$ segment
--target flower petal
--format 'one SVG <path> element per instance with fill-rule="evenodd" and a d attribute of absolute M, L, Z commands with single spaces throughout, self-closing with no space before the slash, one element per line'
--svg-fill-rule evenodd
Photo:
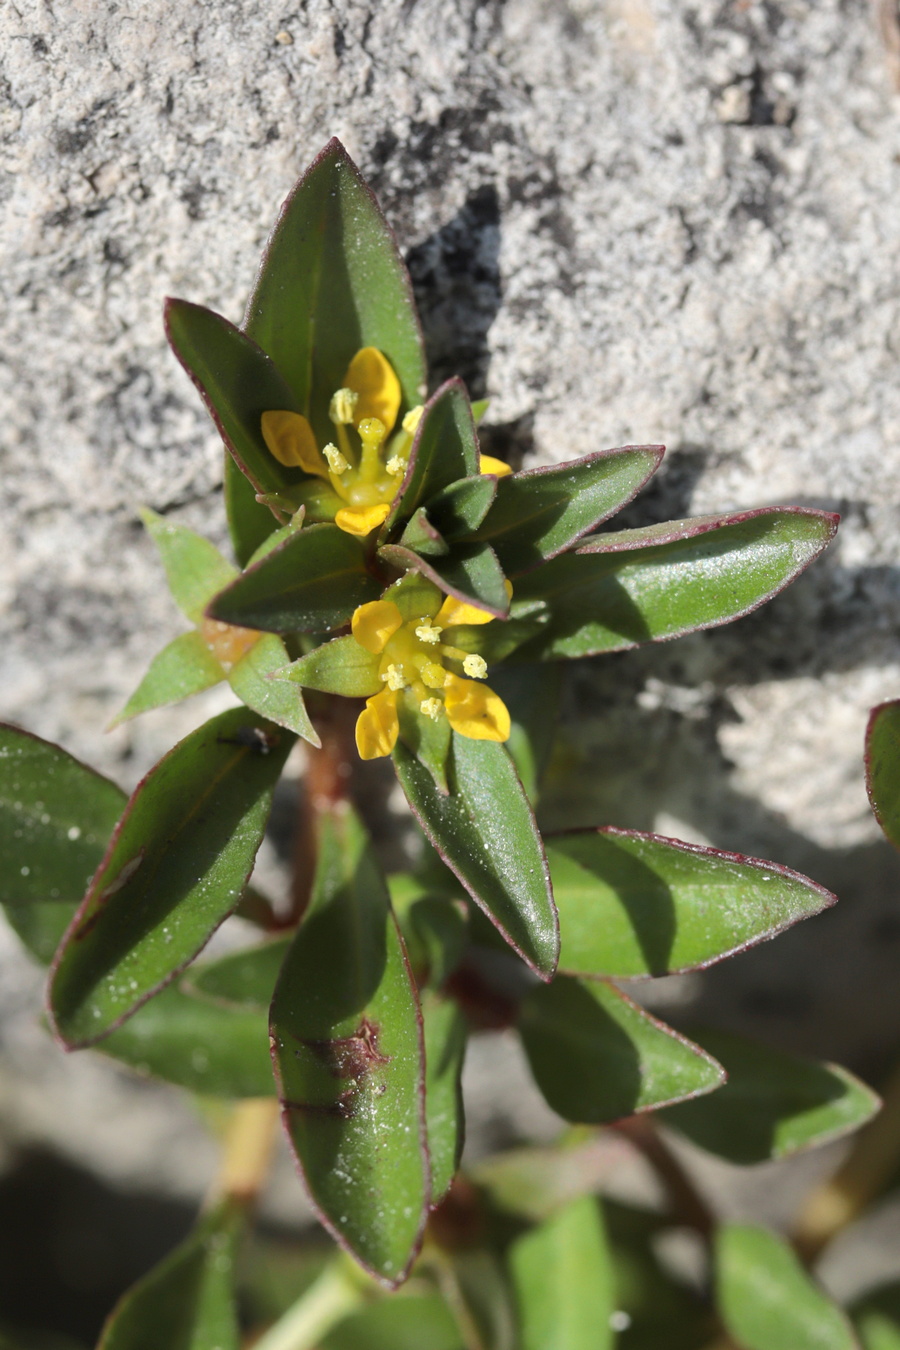
<path fill-rule="evenodd" d="M 399 381 L 391 365 L 378 349 L 369 346 L 359 350 L 350 362 L 344 380 L 344 385 L 359 395 L 354 414 L 354 425 L 358 426 L 362 419 L 375 417 L 380 419 L 389 435 L 394 426 L 400 407 L 402 395 Z"/>
<path fill-rule="evenodd" d="M 481 454 L 480 459 L 480 472 L 484 475 L 488 474 L 502 477 L 510 474 L 514 471 L 511 466 L 505 462 L 491 456 Z"/>
<path fill-rule="evenodd" d="M 351 629 L 353 637 L 364 649 L 375 655 L 382 653 L 389 639 L 401 627 L 403 620 L 399 608 L 391 601 L 381 599 L 364 604 L 356 609 L 351 619 Z"/>
<path fill-rule="evenodd" d="M 336 525 L 345 532 L 349 533 L 358 537 L 364 537 L 383 523 L 390 511 L 390 503 L 385 503 L 377 505 L 364 507 L 343 507 L 337 511 L 334 518 Z"/>
<path fill-rule="evenodd" d="M 399 730 L 399 720 L 397 710 L 397 694 L 393 691 L 385 689 L 367 700 L 365 708 L 357 720 L 355 733 L 357 749 L 361 759 L 368 760 L 389 755 L 396 744 Z"/>
<path fill-rule="evenodd" d="M 475 681 L 449 675 L 445 695 L 445 710 L 451 727 L 462 735 L 470 738 L 501 742 L 507 741 L 510 734 L 510 716 L 505 704 L 489 687 Z"/>
<path fill-rule="evenodd" d="M 325 477 L 327 473 L 327 467 L 318 449 L 313 431 L 308 421 L 303 415 L 285 410 L 265 411 L 261 419 L 261 428 L 267 447 L 279 463 L 290 468 L 301 468 L 307 473 Z"/>

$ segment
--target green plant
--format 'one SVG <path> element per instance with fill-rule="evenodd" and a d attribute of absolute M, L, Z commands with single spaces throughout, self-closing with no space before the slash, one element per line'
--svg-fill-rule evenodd
<path fill-rule="evenodd" d="M 192 531 L 145 511 L 175 599 L 192 626 L 162 651 L 119 717 L 127 718 L 226 680 L 242 705 L 215 717 L 172 748 L 127 800 L 118 788 L 58 748 L 10 726 L 0 730 L 0 820 L 6 866 L 1 900 L 26 947 L 50 967 L 48 1019 L 62 1047 L 94 1049 L 202 1096 L 237 1099 L 218 1191 L 189 1240 L 122 1301 L 102 1337 L 103 1350 L 172 1346 L 232 1350 L 239 1345 L 233 1259 L 262 1179 L 277 1106 L 319 1216 L 344 1250 L 313 1278 L 299 1257 L 290 1298 L 259 1309 L 260 1350 L 413 1345 L 421 1349 L 700 1345 L 717 1327 L 711 1307 L 670 1276 L 654 1252 L 659 1231 L 687 1222 L 713 1241 L 711 1217 L 645 1113 L 665 1110 L 665 1123 L 710 1151 L 743 1163 L 785 1155 L 850 1131 L 874 1113 L 878 1099 L 851 1075 L 699 1029 L 691 1040 L 647 1014 L 614 981 L 696 970 L 765 939 L 834 902 L 819 885 L 779 865 L 614 827 L 541 838 L 533 810 L 552 737 L 555 663 L 676 637 L 743 616 L 791 582 L 833 537 L 835 516 L 782 506 L 614 532 L 597 530 L 638 492 L 661 462 L 662 446 L 628 446 L 521 473 L 480 453 L 474 408 L 458 378 L 428 395 L 421 337 L 405 268 L 374 199 L 340 145 L 331 141 L 292 193 L 270 238 L 243 328 L 185 300 L 167 302 L 167 335 L 225 439 L 225 501 L 238 570 Z M 464 1138 L 460 1077 L 469 1032 L 487 1026 L 515 1026 L 545 1100 L 574 1127 L 556 1149 L 499 1156 L 454 1184 Z M 277 781 L 297 737 L 310 747 L 292 910 L 281 917 L 249 884 Z M 352 795 L 359 762 L 389 756 L 422 834 L 411 869 L 386 877 Z M 770 1322 L 789 1331 L 741 1331 L 753 1270 L 791 1262 L 773 1237 L 734 1228 L 718 1236 L 724 1317 L 749 1347 L 806 1344 L 782 1308 Z M 602 1125 L 625 1132 L 657 1168 L 673 1203 L 668 1218 L 597 1203 L 592 1152 Z M 790 1266 L 805 1318 L 835 1346 L 852 1345 L 843 1317 Z M 215 929 L 236 911 L 261 929 L 258 943 L 217 961 L 195 962 Z"/>

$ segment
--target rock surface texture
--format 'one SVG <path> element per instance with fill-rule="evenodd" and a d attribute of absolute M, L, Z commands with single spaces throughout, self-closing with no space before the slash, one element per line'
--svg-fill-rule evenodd
<path fill-rule="evenodd" d="M 867 811 L 860 754 L 867 708 L 900 692 L 898 513 L 900 509 L 900 110 L 883 35 L 866 0 L 308 0 L 291 8 L 255 0 L 188 6 L 168 0 L 69 0 L 57 15 L 41 0 L 15 0 L 0 16 L 4 356 L 0 365 L 3 657 L 0 715 L 55 740 L 130 786 L 157 755 L 205 715 L 221 694 L 101 735 L 149 660 L 179 624 L 134 510 L 144 503 L 223 541 L 220 445 L 193 390 L 163 342 L 161 299 L 179 294 L 239 320 L 265 234 L 292 182 L 330 135 L 339 135 L 374 186 L 410 260 L 436 378 L 460 370 L 475 396 L 490 395 L 488 450 L 531 465 L 628 442 L 666 442 L 670 455 L 657 483 L 628 510 L 627 524 L 766 503 L 805 503 L 843 512 L 840 540 L 823 562 L 769 607 L 727 630 L 577 668 L 568 686 L 564 751 L 547 807 L 549 821 L 636 825 L 778 859 L 841 891 L 843 908 L 691 985 L 690 998 L 740 1025 L 870 1070 L 892 1050 L 884 1027 L 900 1025 L 898 870 Z"/>

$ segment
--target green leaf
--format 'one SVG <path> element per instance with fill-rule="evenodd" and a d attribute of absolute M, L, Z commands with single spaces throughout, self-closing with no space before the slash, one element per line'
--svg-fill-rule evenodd
<path fill-rule="evenodd" d="M 423 557 L 437 557 L 446 556 L 449 552 L 449 546 L 440 533 L 432 524 L 425 508 L 420 506 L 413 515 L 403 531 L 400 542 L 404 548 Z"/>
<path fill-rule="evenodd" d="M 426 403 L 414 437 L 406 473 L 385 526 L 385 537 L 395 524 L 409 519 L 420 506 L 427 506 L 430 499 L 459 480 L 478 476 L 480 460 L 476 433 L 465 385 L 458 377 L 444 383 Z"/>
<path fill-rule="evenodd" d="M 486 1191 L 494 1208 L 533 1222 L 547 1218 L 565 1204 L 581 1196 L 599 1192 L 608 1178 L 610 1165 L 608 1145 L 601 1135 L 593 1134 L 577 1143 L 564 1139 L 550 1146 L 538 1147 L 528 1146 L 504 1150 L 467 1165 L 466 1174 L 479 1187 Z"/>
<path fill-rule="evenodd" d="M 464 1141 L 464 1112 L 461 1079 L 467 1041 L 467 1022 L 461 1009 L 453 999 L 443 997 L 434 990 L 424 990 L 421 995 L 426 1065 L 426 1127 L 431 1169 L 432 1207 L 441 1201 L 449 1190 L 459 1165 Z"/>
<path fill-rule="evenodd" d="M 304 527 L 251 567 L 212 601 L 207 610 L 210 617 L 247 627 L 273 632 L 318 631 L 337 627 L 347 622 L 358 605 L 379 597 L 381 586 L 365 571 L 366 549 L 363 541 L 328 523 Z"/>
<path fill-rule="evenodd" d="M 509 613 L 510 600 L 506 588 L 504 575 L 495 555 L 488 545 L 458 545 L 445 557 L 422 558 L 404 545 L 388 545 L 379 549 L 379 556 L 392 566 L 404 571 L 415 569 L 443 592 L 502 618 Z"/>
<path fill-rule="evenodd" d="M 520 578 L 516 586 L 517 600 L 546 600 L 550 611 L 550 622 L 519 654 L 525 659 L 570 658 L 629 648 L 644 642 L 663 640 L 730 621 L 751 612 L 793 580 L 828 544 L 836 531 L 836 516 L 799 508 L 753 510 L 730 516 L 702 518 L 602 536 Z"/>
<path fill-rule="evenodd" d="M 416 996 L 384 881 L 362 827 L 349 809 L 321 820 L 318 860 L 311 901 L 279 977 L 271 1010 L 273 1053 L 286 1126 L 313 1201 L 325 1225 L 365 1268 L 390 1287 L 402 1282 L 420 1244 L 429 1197 L 423 1114 L 423 1058 Z"/>
<path fill-rule="evenodd" d="M 349 362 L 358 349 L 372 345 L 388 358 L 400 381 L 407 407 L 420 403 L 425 387 L 425 368 L 422 341 L 407 271 L 377 202 L 339 141 L 333 138 L 315 160 L 288 197 L 265 250 L 256 286 L 247 308 L 244 330 L 273 358 L 313 426 L 321 446 L 333 437 L 327 410 L 331 396 L 342 385 Z"/>
<path fill-rule="evenodd" d="M 153 709 L 177 702 L 214 685 L 224 678 L 223 668 L 210 651 L 199 631 L 194 629 L 177 637 L 156 655 L 138 687 L 110 724 L 109 730 L 133 717 Z"/>
<path fill-rule="evenodd" d="M 10 923 L 28 949 L 43 963 L 50 961 L 103 856 L 108 840 L 127 802 L 125 792 L 57 746 L 17 728 L 0 723 L 0 856 L 4 860 L 0 878 L 0 899 Z"/>
<path fill-rule="evenodd" d="M 444 715 L 434 720 L 421 714 L 417 696 L 409 690 L 398 696 L 397 706 L 400 740 L 430 773 L 439 792 L 445 795 L 450 791 L 447 775 L 447 765 L 452 734 L 449 722 Z"/>
<path fill-rule="evenodd" d="M 370 697 L 384 688 L 378 672 L 381 657 L 367 651 L 350 634 L 326 642 L 284 668 L 282 678 L 297 682 L 307 688 L 350 697 Z"/>
<path fill-rule="evenodd" d="M 428 517 L 446 539 L 452 540 L 477 530 L 487 515 L 497 494 L 497 478 L 491 475 L 478 475 L 456 481 L 430 499 L 428 505 Z"/>
<path fill-rule="evenodd" d="M 303 411 L 298 399 L 269 356 L 256 343 L 221 316 L 202 306 L 178 299 L 168 299 L 165 309 L 166 333 L 173 351 L 200 393 L 215 424 L 238 467 L 259 493 L 274 493 L 306 478 L 302 470 L 285 468 L 268 450 L 261 429 L 262 414 L 267 411 Z M 243 493 L 239 501 L 240 518 L 245 521 L 249 512 L 249 494 Z M 248 545 L 256 533 L 255 529 L 246 535 Z M 245 533 L 242 527 L 240 539 L 243 552 Z"/>
<path fill-rule="evenodd" d="M 458 1329 L 445 1301 L 437 1294 L 425 1295 L 419 1294 L 382 1300 L 350 1315 L 317 1343 L 321 1350 L 466 1350 Z"/>
<path fill-rule="evenodd" d="M 226 513 L 233 550 L 239 566 L 243 569 L 268 538 L 279 526 L 272 510 L 256 501 L 256 489 L 250 481 L 240 470 L 233 457 L 226 449 L 223 458 L 223 489 Z"/>
<path fill-rule="evenodd" d="M 861 1350 L 845 1314 L 814 1284 L 787 1243 L 764 1229 L 750 1226 L 724 1225 L 718 1232 L 715 1248 L 719 1307 L 728 1330 L 746 1350 Z"/>
<path fill-rule="evenodd" d="M 300 689 L 286 681 L 271 678 L 275 672 L 282 670 L 289 662 L 289 655 L 281 639 L 273 634 L 267 634 L 259 639 L 234 665 L 228 675 L 230 686 L 244 704 L 262 716 L 292 732 L 317 747 L 322 743 L 309 718 Z"/>
<path fill-rule="evenodd" d="M 423 893 L 414 878 L 396 874 L 388 879 L 393 904 L 407 948 L 408 956 L 418 987 L 440 988 L 460 962 L 468 940 L 468 911 L 463 901 L 449 900 L 445 897 Z M 398 898 L 398 885 L 407 882 L 411 883 L 412 893 Z"/>
<path fill-rule="evenodd" d="M 866 736 L 866 756 L 867 786 L 872 807 L 881 827 L 889 840 L 895 847 L 900 848 L 900 700 L 880 705 L 871 711 Z"/>
<path fill-rule="evenodd" d="M 715 1090 L 724 1080 L 724 1070 L 710 1055 L 644 1011 L 613 986 L 604 982 L 590 983 L 559 975 L 551 984 L 532 989 L 522 1003 L 519 1028 L 534 1077 L 548 1104 L 563 1118 L 575 1122 L 603 1124 Z"/>
<path fill-rule="evenodd" d="M 95 1047 L 99 1051 L 143 1073 L 205 1096 L 229 1098 L 275 1096 L 275 1088 L 270 1053 L 266 1011 L 254 1006 L 219 1003 L 194 995 L 184 980 L 167 986 Z"/>
<path fill-rule="evenodd" d="M 653 835 L 611 828 L 557 835 L 545 841 L 561 928 L 561 967 L 569 973 L 618 977 L 655 976 L 704 967 L 770 937 L 835 903 L 835 896 L 805 877 L 779 865 Z"/>
<path fill-rule="evenodd" d="M 549 759 L 556 734 L 563 673 L 561 666 L 533 664 L 498 668 L 490 672 L 490 686 L 506 705 L 511 715 L 511 731 L 507 746 L 529 800 L 534 804 L 539 796 L 540 784 Z"/>
<path fill-rule="evenodd" d="M 224 1006 L 254 1008 L 267 1013 L 271 1003 L 277 979 L 293 939 L 292 935 L 288 937 L 273 937 L 262 943 L 229 954 L 215 961 L 194 965 L 183 980 L 188 991 L 210 999 Z"/>
<path fill-rule="evenodd" d="M 881 1286 L 866 1293 L 850 1310 L 852 1318 L 864 1350 L 900 1350 L 900 1282 Z"/>
<path fill-rule="evenodd" d="M 395 768 L 408 801 L 429 841 L 514 950 L 545 980 L 555 972 L 558 955 L 558 927 L 543 849 L 534 817 L 507 752 L 497 743 L 469 739 L 454 732 L 448 766 L 449 795 L 441 795 L 430 774 L 400 741 L 393 752 Z"/>
<path fill-rule="evenodd" d="M 294 738 L 241 708 L 216 716 L 173 748 L 137 787 L 57 957 L 49 988 L 50 1014 L 58 1037 L 71 1048 L 93 1044 L 114 1029 L 195 957 L 218 926 L 236 908 L 250 874 L 267 821 L 274 787 Z"/>
<path fill-rule="evenodd" d="M 515 576 L 562 552 L 630 501 L 658 468 L 665 449 L 661 446 L 630 446 L 619 449 L 600 451 L 563 464 L 526 470 L 499 479 L 496 501 L 476 537 L 492 545 L 507 575 Z"/>
<path fill-rule="evenodd" d="M 740 1165 L 787 1157 L 806 1148 L 823 1145 L 865 1124 L 881 1107 L 877 1095 L 845 1069 L 829 1064 L 821 1064 L 750 1042 L 741 1037 L 722 1032 L 692 1032 L 693 1038 L 723 1065 L 729 1077 L 725 1085 L 709 1097 L 672 1107 L 662 1119 L 705 1150 Z"/>
<path fill-rule="evenodd" d="M 612 1350 L 615 1338 L 609 1322 L 616 1309 L 614 1270 L 597 1200 L 587 1196 L 574 1200 L 548 1220 L 516 1240 L 511 1247 L 509 1257 L 519 1313 L 522 1350 Z"/>
<path fill-rule="evenodd" d="M 202 622 L 205 607 L 214 595 L 233 580 L 237 574 L 234 568 L 211 542 L 184 526 L 173 523 L 147 509 L 141 509 L 140 515 L 160 553 L 171 592 L 180 609 L 193 624 Z"/>
<path fill-rule="evenodd" d="M 223 1202 L 203 1217 L 189 1237 L 122 1298 L 105 1325 L 97 1350 L 199 1350 L 239 1350 L 240 1338 L 234 1290 L 234 1267 L 237 1245 L 242 1226 L 242 1214 L 233 1202 Z"/>

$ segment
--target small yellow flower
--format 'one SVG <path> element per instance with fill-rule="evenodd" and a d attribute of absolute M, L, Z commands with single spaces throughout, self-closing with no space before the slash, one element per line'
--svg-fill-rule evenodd
<path fill-rule="evenodd" d="M 310 496 L 310 504 L 329 517 L 344 531 L 362 538 L 384 523 L 406 468 L 416 426 L 421 415 L 421 407 L 406 413 L 399 431 L 394 432 L 403 395 L 399 381 L 389 361 L 373 346 L 359 350 L 348 365 L 342 386 L 331 397 L 329 411 L 335 438 L 320 451 L 308 419 L 300 414 L 279 409 L 262 413 L 262 433 L 269 451 L 284 467 L 297 468 L 327 485 Z"/>

